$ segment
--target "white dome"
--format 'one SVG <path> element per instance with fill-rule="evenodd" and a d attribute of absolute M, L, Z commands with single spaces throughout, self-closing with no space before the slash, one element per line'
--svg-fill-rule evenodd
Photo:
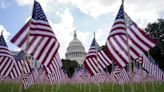
<path fill-rule="evenodd" d="M 80 64 L 82 64 L 85 56 L 86 54 L 85 49 L 83 45 L 80 41 L 80 40 L 77 39 L 77 36 L 75 31 L 74 35 L 74 39 L 70 42 L 68 47 L 67 50 L 66 55 L 65 53 L 66 59 L 75 60 L 76 61 Z"/>

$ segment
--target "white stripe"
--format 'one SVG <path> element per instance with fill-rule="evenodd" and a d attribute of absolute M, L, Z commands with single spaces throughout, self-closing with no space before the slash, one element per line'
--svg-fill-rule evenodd
<path fill-rule="evenodd" d="M 153 43 L 144 36 L 143 36 L 141 32 L 140 34 L 140 32 L 135 26 L 131 26 L 132 30 L 134 30 L 134 31 L 140 38 L 144 40 L 144 42 L 145 42 L 151 46 L 152 47 L 154 47 L 156 45 Z"/>
<path fill-rule="evenodd" d="M 34 34 L 35 35 L 47 35 L 48 38 L 48 36 L 50 36 L 55 37 L 53 33 L 42 31 L 36 30 L 34 31 L 30 31 L 30 34 L 33 35 Z M 44 36 L 45 38 L 47 36 Z"/>
<path fill-rule="evenodd" d="M 35 47 L 38 47 L 36 46 L 41 39 L 43 37 L 37 37 L 35 41 L 34 41 L 32 45 L 31 43 L 31 46 L 28 50 L 29 55 L 30 54 L 34 51 Z M 32 39 L 32 38 L 31 37 L 31 39 Z"/>
<path fill-rule="evenodd" d="M 126 52 L 128 52 L 128 47 L 127 47 L 127 44 L 123 42 L 123 39 L 118 36 L 115 36 L 117 40 L 120 44 L 126 50 Z M 137 55 L 132 50 L 130 50 L 130 54 L 133 58 L 137 58 Z M 126 40 L 124 39 L 124 40 Z M 130 40 L 130 39 L 129 39 Z M 130 48 L 129 49 L 130 49 Z"/>
<path fill-rule="evenodd" d="M 2 70 L 3 66 L 5 65 L 6 66 L 5 64 L 7 62 L 10 63 L 7 61 L 8 59 L 7 57 L 2 58 L 4 59 L 3 62 L 1 63 L 1 65 L 0 65 L 0 70 Z M 4 58 L 5 58 L 5 59 Z"/>
<path fill-rule="evenodd" d="M 24 32 L 20 34 L 22 35 L 19 35 L 18 39 L 14 42 L 17 46 L 22 40 L 23 39 L 25 38 L 29 31 L 29 27 L 28 27 L 23 31 Z M 27 23 L 28 23 L 28 22 L 27 21 Z M 25 25 L 26 25 L 26 24 L 25 23 Z"/>
<path fill-rule="evenodd" d="M 148 47 L 144 44 L 137 38 L 136 37 L 130 30 L 127 30 L 129 35 L 130 35 L 131 39 L 133 39 L 138 45 L 142 46 L 143 49 L 147 51 L 149 50 L 149 47 Z M 138 34 L 138 36 L 139 36 L 139 35 Z"/>
<path fill-rule="evenodd" d="M 48 51 L 53 43 L 53 40 L 49 40 L 51 41 L 47 44 L 46 48 L 42 54 L 39 59 L 39 61 L 43 61 L 43 60 L 48 52 Z M 44 43 L 44 45 L 45 45 L 45 44 Z"/>
<path fill-rule="evenodd" d="M 129 62 L 129 60 L 128 55 L 124 52 L 127 52 L 127 48 L 126 51 L 123 51 L 118 45 L 113 38 L 112 36 L 110 39 L 110 41 L 114 46 L 114 48 L 119 52 L 117 53 L 121 54 L 124 59 L 128 62 Z M 119 40 L 121 39 L 116 39 Z"/>
<path fill-rule="evenodd" d="M 103 62 L 104 60 L 99 59 L 102 57 L 100 56 L 98 56 L 97 59 L 99 63 L 103 66 L 104 69 L 106 66 Z"/>
<path fill-rule="evenodd" d="M 119 64 L 123 67 L 126 66 L 125 62 L 123 61 L 122 60 L 116 53 L 113 49 L 113 48 L 110 44 L 108 40 L 107 42 L 107 46 L 111 53 L 115 58 Z"/>
<path fill-rule="evenodd" d="M 129 41 L 130 45 L 129 43 L 130 47 L 131 47 L 138 53 L 141 55 L 144 53 L 142 52 L 130 39 Z M 126 39 L 126 37 L 122 37 L 124 38 L 125 41 Z"/>
<path fill-rule="evenodd" d="M 48 37 L 44 37 L 44 38 L 39 45 L 38 47 L 37 45 L 37 50 L 36 50 L 34 55 L 32 56 L 36 58 L 37 58 L 40 53 L 45 51 L 42 51 L 44 46 L 47 45 L 45 43 L 47 42 L 49 38 Z M 47 49 L 49 48 L 44 48 Z M 43 52 L 42 54 L 44 54 Z"/>
<path fill-rule="evenodd" d="M 37 23 L 39 23 L 48 25 L 50 24 L 46 21 L 40 20 L 36 20 L 32 18 L 32 22 Z"/>
<path fill-rule="evenodd" d="M 107 57 L 104 58 L 104 56 L 103 58 L 104 54 L 102 50 L 98 53 L 98 56 L 102 59 L 102 63 L 103 61 L 107 67 L 109 64 L 109 63 L 110 62 L 106 61 Z"/>
<path fill-rule="evenodd" d="M 7 66 L 2 70 L 7 70 L 7 72 L 3 71 L 2 74 L 5 72 L 5 76 L 8 76 L 10 72 L 13 67 L 13 63 L 9 64 L 11 63 L 6 63 L 8 64 L 4 66 Z M 8 62 L 12 62 L 11 58 Z"/>
<path fill-rule="evenodd" d="M 86 62 L 89 68 L 92 72 L 95 76 L 96 74 L 96 72 L 95 71 L 88 60 L 86 58 Z"/>
<path fill-rule="evenodd" d="M 33 28 L 37 28 L 45 30 L 50 30 L 52 32 L 53 32 L 51 28 L 49 26 L 39 25 L 35 25 L 31 24 L 30 27 Z M 47 32 L 48 32 L 49 31 L 47 31 Z"/>
<path fill-rule="evenodd" d="M 125 28 L 125 24 L 119 24 L 121 23 L 117 24 L 116 24 L 112 26 L 112 30 L 119 27 L 121 27 Z M 116 22 L 115 23 L 119 22 L 123 22 L 121 21 L 118 21 Z M 114 31 L 115 31 L 116 30 L 114 30 Z M 125 30 L 124 31 L 125 33 Z"/>
<path fill-rule="evenodd" d="M 104 52 L 104 51 L 101 50 L 100 53 L 101 51 L 101 56 L 102 54 L 108 62 L 105 62 L 108 63 L 109 61 L 110 65 L 112 62 L 109 58 Z"/>
<path fill-rule="evenodd" d="M 50 52 L 48 57 L 47 58 L 45 63 L 44 64 L 44 65 L 48 65 L 49 62 L 52 56 L 56 50 L 59 44 L 57 43 L 59 42 L 56 42 L 54 47 L 52 48 L 51 52 Z M 53 40 L 53 39 L 52 38 L 52 40 Z M 55 41 L 54 40 L 54 42 L 55 42 Z"/>
<path fill-rule="evenodd" d="M 91 63 L 96 71 L 99 72 L 97 65 L 98 63 L 96 59 L 94 58 L 89 58 L 90 63 Z M 92 61 L 92 59 L 93 59 L 93 60 Z"/>

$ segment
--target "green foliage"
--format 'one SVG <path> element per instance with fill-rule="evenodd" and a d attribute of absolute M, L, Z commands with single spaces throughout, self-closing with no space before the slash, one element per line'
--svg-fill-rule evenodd
<path fill-rule="evenodd" d="M 131 90 L 130 84 L 119 85 L 117 84 L 103 84 L 99 85 L 93 84 L 61 84 L 50 86 L 52 85 L 40 84 L 36 84 L 38 85 L 33 85 L 33 86 L 27 89 L 22 91 L 23 92 L 122 92 L 123 88 L 124 90 L 124 92 L 131 92 L 131 91 L 130 88 Z M 2 84 L 1 82 L 0 87 L 0 92 L 15 92 L 19 92 L 19 88 L 18 84 L 4 83 Z M 146 83 L 146 91 L 149 92 L 163 92 L 164 88 L 164 83 Z M 134 86 L 135 92 L 145 92 L 144 89 L 144 88 L 143 84 L 134 84 Z M 11 91 L 12 87 L 14 89 Z M 102 91 L 99 91 L 100 90 Z"/>
<path fill-rule="evenodd" d="M 66 60 L 62 59 L 63 67 L 62 67 L 65 73 L 67 73 L 69 77 L 72 77 L 74 73 L 76 68 L 80 67 L 80 65 L 75 61 L 70 60 Z"/>
<path fill-rule="evenodd" d="M 149 35 L 151 37 L 157 42 L 157 46 L 156 47 L 151 49 L 150 52 L 150 53 L 156 61 L 159 66 L 163 71 L 164 69 L 164 61 L 163 63 L 164 57 L 164 19 L 158 19 L 158 21 L 153 23 L 149 23 L 145 29 L 146 31 Z"/>

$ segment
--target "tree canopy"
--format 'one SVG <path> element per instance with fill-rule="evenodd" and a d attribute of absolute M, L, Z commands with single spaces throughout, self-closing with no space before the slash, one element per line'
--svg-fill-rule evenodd
<path fill-rule="evenodd" d="M 150 52 L 150 53 L 156 61 L 160 68 L 162 68 L 164 71 L 164 61 L 163 63 L 164 57 L 164 19 L 158 19 L 157 21 L 153 23 L 149 23 L 145 29 L 145 30 L 151 38 L 152 38 L 157 42 L 157 46 L 156 47 L 151 49 Z"/>

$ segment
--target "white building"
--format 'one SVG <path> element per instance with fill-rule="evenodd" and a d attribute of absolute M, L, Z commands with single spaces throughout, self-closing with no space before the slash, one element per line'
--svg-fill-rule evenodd
<path fill-rule="evenodd" d="M 85 49 L 83 45 L 79 39 L 78 41 L 77 35 L 75 30 L 74 35 L 74 39 L 70 42 L 68 47 L 67 50 L 66 54 L 65 55 L 66 59 L 73 60 L 77 61 L 80 65 L 82 65 L 86 54 Z"/>

